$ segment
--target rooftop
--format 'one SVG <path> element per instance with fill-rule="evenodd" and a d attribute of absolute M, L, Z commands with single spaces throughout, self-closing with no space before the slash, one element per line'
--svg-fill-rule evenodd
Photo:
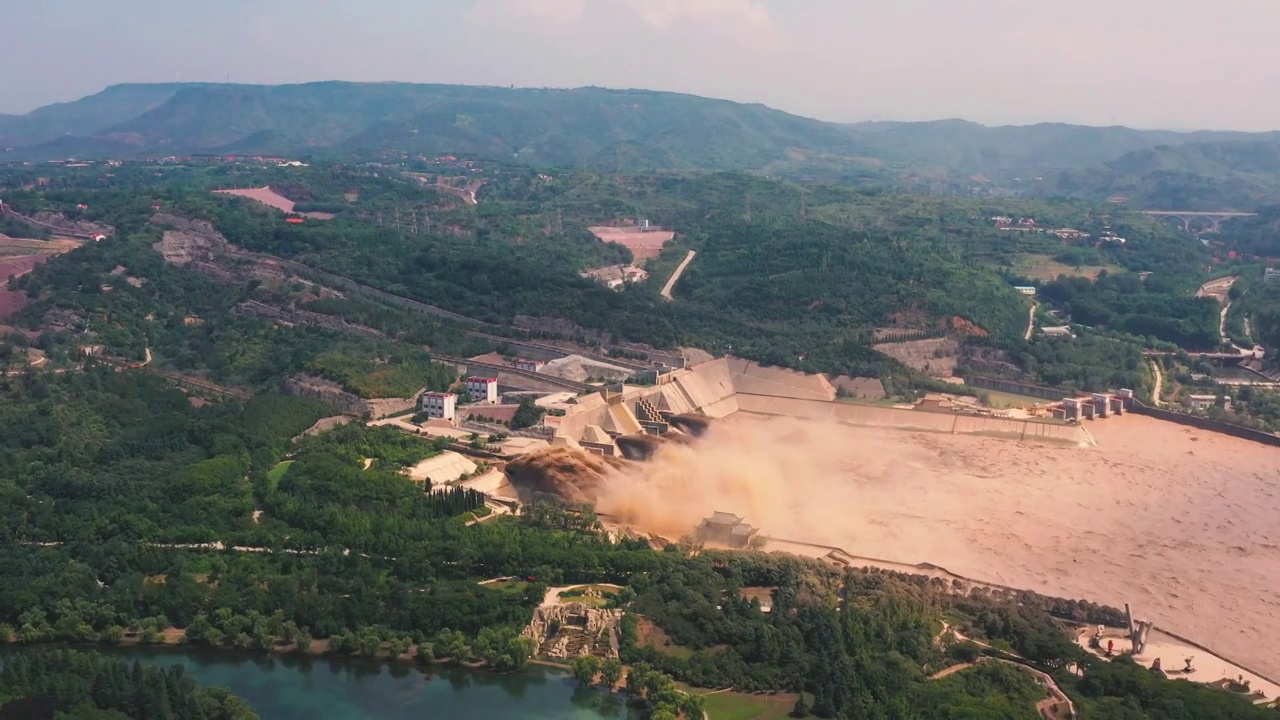
<path fill-rule="evenodd" d="M 742 523 L 743 519 L 736 515 L 726 512 L 716 511 L 705 521 L 710 524 L 723 525 L 738 525 Z"/>
<path fill-rule="evenodd" d="M 409 476 L 415 480 L 430 480 L 433 484 L 448 483 L 475 472 L 477 468 L 476 464 L 464 456 L 451 451 L 445 451 L 440 454 L 422 461 L 409 470 Z"/>

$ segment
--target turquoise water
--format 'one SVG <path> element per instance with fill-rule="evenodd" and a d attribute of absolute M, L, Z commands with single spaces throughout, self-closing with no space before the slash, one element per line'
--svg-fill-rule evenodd
<path fill-rule="evenodd" d="M 276 657 L 189 649 L 116 649 L 103 651 L 151 666 L 184 665 L 187 673 L 205 685 L 225 687 L 247 700 L 263 720 L 339 720 L 448 718 L 454 720 L 632 720 L 639 716 L 627 710 L 619 697 L 578 687 L 566 674 L 550 668 L 532 667 L 517 673 L 503 675 L 460 669 L 424 669 L 404 664 L 388 664 L 319 658 Z"/>

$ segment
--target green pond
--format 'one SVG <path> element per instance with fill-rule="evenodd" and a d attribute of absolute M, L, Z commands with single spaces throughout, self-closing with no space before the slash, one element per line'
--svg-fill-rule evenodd
<path fill-rule="evenodd" d="M 461 669 L 435 668 L 425 670 L 417 666 L 319 658 L 279 657 L 186 649 L 116 649 L 103 652 L 157 666 L 184 665 L 187 673 L 205 685 L 225 687 L 248 701 L 263 720 L 339 720 L 448 718 L 452 720 L 625 720 L 640 717 L 626 708 L 620 697 L 578 687 L 563 671 L 535 666 L 516 673 L 497 674 Z"/>

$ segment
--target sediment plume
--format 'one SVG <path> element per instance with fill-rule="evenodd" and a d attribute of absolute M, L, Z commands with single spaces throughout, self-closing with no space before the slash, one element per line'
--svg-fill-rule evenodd
<path fill-rule="evenodd" d="M 591 454 L 581 449 L 562 447 L 550 447 L 523 456 L 507 464 L 506 472 L 520 499 L 525 502 L 533 501 L 540 495 L 552 495 L 574 503 L 593 502 L 602 484 L 618 471 L 629 466 L 628 462 L 622 459 Z"/>
<path fill-rule="evenodd" d="M 670 417 L 669 422 L 672 426 L 694 437 L 700 437 L 706 434 L 711 426 L 711 419 L 702 416 L 686 414 L 678 414 Z"/>
<path fill-rule="evenodd" d="M 646 462 L 652 460 L 663 446 L 675 441 L 658 436 L 643 434 L 620 436 L 614 440 L 625 459 L 640 462 Z"/>
<path fill-rule="evenodd" d="M 1280 634 L 1280 530 L 1280 492 L 1275 482 L 1279 450 L 1240 439 L 1133 415 L 1091 423 L 1098 445 L 1089 448 L 942 433 L 912 432 L 740 414 L 714 424 L 694 447 L 664 442 L 649 462 L 635 463 L 556 448 L 567 455 L 539 461 L 548 477 L 538 485 L 584 502 L 638 530 L 676 540 L 691 533 L 700 521 L 716 510 L 738 514 L 783 548 L 780 538 L 841 547 L 853 554 L 908 563 L 929 562 L 965 576 L 1066 598 L 1080 598 L 1115 606 L 1134 601 L 1157 626 L 1193 638 L 1264 673 L 1280 674 L 1280 657 L 1260 638 Z"/>
<path fill-rule="evenodd" d="M 778 533 L 797 530 L 796 518 L 802 516 L 802 507 L 825 480 L 834 480 L 840 471 L 834 451 L 814 426 L 795 421 L 733 422 L 711 425 L 692 447 L 672 442 L 660 444 L 647 462 L 630 466 L 597 486 L 596 508 L 638 529 L 673 539 L 690 534 L 701 520 L 718 510 L 739 514 L 750 523 Z M 843 520 L 854 522 L 855 509 L 842 511 Z"/>

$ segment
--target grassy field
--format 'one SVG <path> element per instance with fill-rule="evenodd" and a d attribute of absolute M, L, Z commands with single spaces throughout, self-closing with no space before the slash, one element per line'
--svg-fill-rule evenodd
<path fill-rule="evenodd" d="M 794 706 L 796 696 L 785 694 L 770 695 L 727 692 L 709 692 L 702 695 L 709 720 L 781 720 L 787 717 Z"/>
<path fill-rule="evenodd" d="M 1042 281 L 1051 281 L 1061 275 L 1085 277 L 1095 279 L 1100 271 L 1116 272 L 1120 269 L 1113 265 L 1099 265 L 1074 267 L 1059 262 L 1049 255 L 1022 255 L 1014 265 L 1014 271 L 1027 277 Z"/>
<path fill-rule="evenodd" d="M 989 406 L 996 409 L 1025 408 L 1038 404 L 1045 404 L 1051 402 L 1045 399 L 990 390 L 982 390 L 988 399 Z"/>
<path fill-rule="evenodd" d="M 276 488 L 280 480 L 286 473 L 294 461 L 288 460 L 279 463 L 270 469 L 267 474 L 267 479 L 269 483 L 269 487 L 273 490 Z"/>
<path fill-rule="evenodd" d="M 640 617 L 637 626 L 637 643 L 642 646 L 650 647 L 664 654 L 683 659 L 687 659 L 693 655 L 693 650 L 683 646 L 675 644 L 659 626 L 648 618 Z"/>
<path fill-rule="evenodd" d="M 590 585 L 580 588 L 561 592 L 558 597 L 562 603 L 580 602 L 592 607 L 602 608 L 607 606 L 610 602 L 610 596 L 616 595 L 621 589 L 618 585 Z M 573 593 L 592 591 L 600 592 L 601 597 L 582 595 Z"/>
<path fill-rule="evenodd" d="M 508 579 L 487 583 L 482 583 L 482 586 L 488 589 L 500 592 L 515 594 L 523 594 L 531 584 L 525 581 L 513 579 Z"/>

